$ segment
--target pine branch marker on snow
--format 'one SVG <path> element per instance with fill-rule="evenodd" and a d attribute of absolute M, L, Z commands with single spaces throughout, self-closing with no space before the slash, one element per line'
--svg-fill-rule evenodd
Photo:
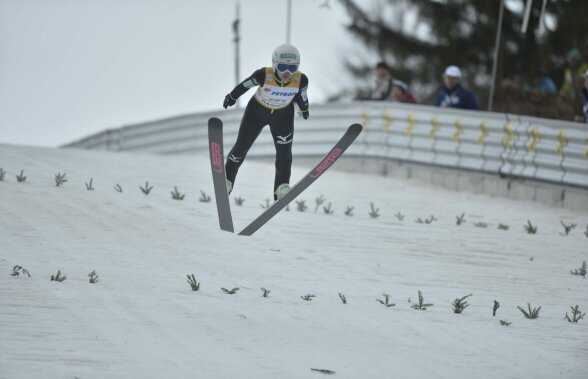
<path fill-rule="evenodd" d="M 234 288 L 230 290 L 229 290 L 225 288 L 221 288 L 221 290 L 227 294 L 230 294 L 231 295 L 236 293 L 239 289 L 240 288 L 236 287 Z"/>
<path fill-rule="evenodd" d="M 391 303 L 390 302 L 390 295 L 384 293 L 382 296 L 384 297 L 384 300 L 378 299 L 375 300 L 377 301 L 388 308 L 391 307 L 395 306 L 397 304 Z"/>
<path fill-rule="evenodd" d="M 330 201 L 327 206 L 323 206 L 323 210 L 325 214 L 330 215 L 334 213 L 334 209 L 333 209 Z"/>
<path fill-rule="evenodd" d="M 526 310 L 517 305 L 517 307 L 523 314 L 527 319 L 537 319 L 539 316 L 539 312 L 541 309 L 541 307 L 535 308 L 531 308 L 531 306 L 529 302 L 528 304 L 528 310 Z"/>
<path fill-rule="evenodd" d="M 569 225 L 568 225 L 564 223 L 564 222 L 560 220 L 560 222 L 562 226 L 564 229 L 564 234 L 562 235 L 568 236 L 571 231 L 572 230 L 578 225 L 573 223 Z"/>
<path fill-rule="evenodd" d="M 320 207 L 326 200 L 322 194 L 320 196 L 315 199 L 315 204 L 316 204 L 314 213 L 315 212 L 316 213 Z"/>
<path fill-rule="evenodd" d="M 369 214 L 372 218 L 376 218 L 380 216 L 379 211 L 379 209 L 375 207 L 373 203 L 370 203 L 370 206 L 371 210 Z"/>
<path fill-rule="evenodd" d="M 574 306 L 576 307 L 570 307 L 572 312 L 572 318 L 570 318 L 566 312 L 565 318 L 568 322 L 572 323 L 576 323 L 586 315 L 586 314 L 581 312 L 578 305 Z"/>
<path fill-rule="evenodd" d="M 211 201 L 211 197 L 208 195 L 202 190 L 201 191 L 201 197 L 199 199 L 200 202 L 207 203 Z"/>
<path fill-rule="evenodd" d="M 23 275 L 27 275 L 28 277 L 32 277 L 31 276 L 28 270 L 19 265 L 15 265 L 13 268 L 13 273 L 12 271 L 11 276 L 15 276 L 15 277 L 20 275 L 21 272 Z"/>
<path fill-rule="evenodd" d="M 149 184 L 147 180 L 144 187 L 139 187 L 143 193 L 143 194 L 148 195 L 150 195 L 149 194 L 153 188 L 153 186 L 149 186 Z"/>
<path fill-rule="evenodd" d="M 454 313 L 459 314 L 461 314 L 469 305 L 467 301 L 464 300 L 474 294 L 470 294 L 461 298 L 457 298 L 453 301 L 452 305 Z"/>
<path fill-rule="evenodd" d="M 297 210 L 300 212 L 305 212 L 307 209 L 307 207 L 305 203 L 305 200 L 298 200 L 300 201 L 296 201 L 297 206 Z"/>
<path fill-rule="evenodd" d="M 337 372 L 331 370 L 323 369 L 311 368 L 311 371 L 313 371 L 321 373 L 327 375 L 333 375 Z"/>
<path fill-rule="evenodd" d="M 193 292 L 194 291 L 198 291 L 200 288 L 200 283 L 197 282 L 194 276 L 194 274 L 187 274 L 187 281 L 189 284 Z"/>
<path fill-rule="evenodd" d="M 312 298 L 316 297 L 315 295 L 311 294 L 306 294 L 308 295 L 300 296 L 301 298 L 302 299 L 306 301 L 312 301 Z"/>
<path fill-rule="evenodd" d="M 65 177 L 66 175 L 66 173 L 58 173 L 55 175 L 55 179 L 56 187 L 60 187 L 60 186 L 68 181 Z"/>
<path fill-rule="evenodd" d="M 500 306 L 500 303 L 498 301 L 494 300 L 493 311 L 493 317 L 497 316 L 496 315 L 496 313 Z"/>
<path fill-rule="evenodd" d="M 99 280 L 99 276 L 94 269 L 93 271 L 88 274 L 89 279 L 89 283 L 94 284 L 98 282 Z"/>
<path fill-rule="evenodd" d="M 94 191 L 93 183 L 93 179 L 91 178 L 89 182 L 90 183 L 86 182 L 85 183 L 86 189 L 89 191 Z"/>
<path fill-rule="evenodd" d="M 28 177 L 24 176 L 24 170 L 21 170 L 20 174 L 16 176 L 17 182 L 20 183 L 24 182 L 27 178 Z"/>
<path fill-rule="evenodd" d="M 524 226 L 524 228 L 527 232 L 529 234 L 536 234 L 538 229 L 536 225 L 533 225 L 529 219 L 527 225 Z"/>
<path fill-rule="evenodd" d="M 418 294 L 419 303 L 411 306 L 413 309 L 420 310 L 426 310 L 428 306 L 429 307 L 433 306 L 434 305 L 429 303 L 427 304 L 424 303 L 424 298 L 422 295 L 421 291 L 419 289 Z"/>
<path fill-rule="evenodd" d="M 581 276 L 585 278 L 587 273 L 587 268 L 586 261 L 583 261 L 583 262 L 580 268 L 579 268 L 569 272 L 573 275 Z"/>
<path fill-rule="evenodd" d="M 184 199 L 185 195 L 186 194 L 182 194 L 178 191 L 178 187 L 176 185 L 174 188 L 174 191 L 171 192 L 172 199 L 180 201 Z"/>
<path fill-rule="evenodd" d="M 435 221 L 437 221 L 436 217 L 433 215 L 432 215 L 428 218 L 423 220 L 421 217 L 420 219 L 420 217 L 415 220 L 416 223 L 423 224 L 430 224 Z"/>
<path fill-rule="evenodd" d="M 53 281 L 62 282 L 68 278 L 66 276 L 62 276 L 60 271 L 59 269 L 56 275 L 51 275 L 51 276 L 50 280 Z"/>

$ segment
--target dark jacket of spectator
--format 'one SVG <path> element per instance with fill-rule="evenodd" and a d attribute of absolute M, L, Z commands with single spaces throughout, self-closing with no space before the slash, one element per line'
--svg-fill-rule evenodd
<path fill-rule="evenodd" d="M 479 110 L 480 108 L 476 95 L 470 90 L 465 89 L 459 82 L 451 89 L 444 84 L 441 88 L 441 93 L 435 102 L 435 106 L 474 110 Z"/>

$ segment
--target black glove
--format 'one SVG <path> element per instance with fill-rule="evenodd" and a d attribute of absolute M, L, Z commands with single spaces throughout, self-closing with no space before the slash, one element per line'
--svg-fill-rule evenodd
<path fill-rule="evenodd" d="M 309 115 L 309 111 L 308 109 L 306 110 L 300 112 L 302 112 L 302 116 L 305 120 L 308 119 Z"/>
<path fill-rule="evenodd" d="M 226 109 L 230 106 L 234 105 L 236 103 L 236 99 L 233 99 L 231 95 L 229 94 L 228 93 L 225 97 L 223 104 L 223 107 Z"/>

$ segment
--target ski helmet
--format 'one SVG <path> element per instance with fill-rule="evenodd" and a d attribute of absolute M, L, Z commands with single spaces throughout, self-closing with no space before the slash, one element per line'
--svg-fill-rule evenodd
<path fill-rule="evenodd" d="M 272 57 L 272 61 L 273 67 L 276 72 L 283 72 L 288 71 L 292 73 L 296 72 L 300 64 L 300 55 L 296 47 L 290 44 L 282 44 L 277 47 L 274 51 Z"/>

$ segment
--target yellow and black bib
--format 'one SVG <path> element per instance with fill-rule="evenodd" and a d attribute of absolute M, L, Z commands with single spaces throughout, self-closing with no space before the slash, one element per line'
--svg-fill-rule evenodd
<path fill-rule="evenodd" d="M 263 85 L 259 87 L 254 96 L 258 103 L 269 109 L 274 110 L 283 108 L 289 105 L 292 101 L 294 97 L 299 91 L 302 75 L 300 71 L 296 71 L 293 75 L 291 80 L 287 85 L 283 86 L 278 85 L 273 68 L 271 67 L 265 67 L 265 81 Z"/>

